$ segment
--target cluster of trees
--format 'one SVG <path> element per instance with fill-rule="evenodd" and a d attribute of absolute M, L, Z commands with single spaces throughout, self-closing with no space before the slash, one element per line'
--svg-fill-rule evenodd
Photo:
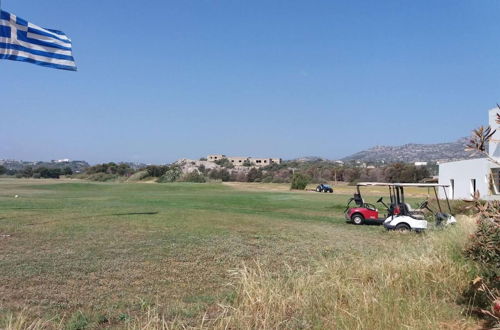
<path fill-rule="evenodd" d="M 406 183 L 415 182 L 419 182 L 430 176 L 430 172 L 428 168 L 424 166 L 416 166 L 412 164 L 400 163 L 395 163 L 387 165 L 373 168 L 365 168 L 349 166 L 340 166 L 314 165 L 298 170 L 309 178 L 311 182 L 318 183 L 329 181 L 341 181 L 353 183 L 362 181 L 373 182 L 401 182 Z"/>
<path fill-rule="evenodd" d="M 430 176 L 429 170 L 425 167 L 402 163 L 395 163 L 377 168 L 362 168 L 364 169 L 356 168 L 348 168 L 343 171 L 342 176 L 343 181 L 350 182 L 357 182 L 361 181 L 372 182 L 389 182 L 393 183 L 395 182 L 408 183 L 419 182 Z"/>
<path fill-rule="evenodd" d="M 113 175 L 123 176 L 132 175 L 135 171 L 127 164 L 121 163 L 117 164 L 113 162 L 98 164 L 90 167 L 85 170 L 85 173 L 90 174 L 96 174 L 101 173 Z"/>
<path fill-rule="evenodd" d="M 68 167 L 62 169 L 58 168 L 36 167 L 31 167 L 29 166 L 19 171 L 14 171 L 13 175 L 19 178 L 48 178 L 59 179 L 63 175 L 68 176 L 73 174 L 72 168 Z"/>
<path fill-rule="evenodd" d="M 260 168 L 251 167 L 244 170 L 235 170 L 234 166 L 227 158 L 217 161 L 221 168 L 209 169 L 202 165 L 198 167 L 196 173 L 183 173 L 179 165 L 152 165 L 139 169 L 132 168 L 129 164 L 112 162 L 95 165 L 87 168 L 79 177 L 99 181 L 105 181 L 117 179 L 123 177 L 127 178 L 133 175 L 141 180 L 147 178 L 155 178 L 159 182 L 173 182 L 177 181 L 202 182 L 213 180 L 245 182 L 288 183 L 293 182 L 293 173 L 300 173 L 308 178 L 308 182 L 319 183 L 330 181 L 342 181 L 354 183 L 361 181 L 406 182 L 418 182 L 430 176 L 429 167 L 416 166 L 412 164 L 397 163 L 371 168 L 364 168 L 351 165 L 342 165 L 325 161 L 299 162 L 284 162 L 280 164 L 274 164 Z M 73 172 L 70 167 L 64 168 L 33 167 L 29 166 L 17 171 L 11 171 L 0 165 L 0 175 L 15 175 L 19 177 L 58 178 L 62 175 L 72 175 Z"/>

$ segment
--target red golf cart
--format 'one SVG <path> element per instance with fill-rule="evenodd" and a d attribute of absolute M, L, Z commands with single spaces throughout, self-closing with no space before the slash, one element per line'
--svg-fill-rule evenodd
<path fill-rule="evenodd" d="M 372 183 L 359 183 L 356 187 L 356 192 L 353 197 L 349 200 L 344 212 L 347 220 L 357 225 L 366 224 L 373 224 L 382 225 L 387 218 L 385 214 L 380 217 L 378 209 L 373 204 L 367 203 L 363 200 L 360 189 L 360 187 L 367 186 L 372 186 Z M 383 201 L 382 197 L 377 200 L 377 203 L 380 203 L 385 206 L 386 209 L 389 210 L 389 208 Z M 357 206 L 351 207 L 351 203 L 353 203 Z"/>

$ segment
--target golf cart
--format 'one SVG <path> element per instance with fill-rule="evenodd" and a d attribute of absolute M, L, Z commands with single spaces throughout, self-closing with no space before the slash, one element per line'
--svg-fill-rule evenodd
<path fill-rule="evenodd" d="M 436 226 L 441 226 L 456 223 L 456 219 L 451 215 L 451 208 L 446 189 L 448 185 L 409 183 L 359 183 L 357 186 L 357 192 L 347 205 L 346 218 L 355 224 L 360 224 L 373 222 L 382 223 L 389 230 L 410 230 L 421 231 L 427 229 L 428 223 L 424 216 L 424 210 L 427 210 L 434 214 L 436 222 Z M 386 219 L 379 218 L 378 211 L 373 205 L 365 203 L 361 197 L 360 186 L 384 186 L 389 188 L 390 201 L 390 205 L 385 204 L 382 197 L 377 202 L 382 204 L 386 207 L 387 211 Z M 433 189 L 435 195 L 439 212 L 432 211 L 429 206 L 428 200 L 423 201 L 417 209 L 413 209 L 405 200 L 404 187 L 412 187 Z M 443 189 L 449 213 L 444 213 L 437 192 L 439 188 Z M 349 208 L 351 200 L 355 201 L 358 206 L 357 208 Z"/>
<path fill-rule="evenodd" d="M 358 183 L 356 187 L 356 192 L 353 197 L 348 202 L 346 208 L 344 212 L 347 221 L 357 225 L 367 224 L 371 224 L 382 225 L 387 218 L 387 216 L 380 217 L 378 209 L 372 204 L 365 202 L 362 196 L 360 188 L 364 186 L 371 186 L 374 184 L 368 183 Z M 382 196 L 377 202 L 383 204 L 388 210 L 389 208 L 383 201 Z M 351 203 L 354 202 L 355 206 L 351 208 Z"/>

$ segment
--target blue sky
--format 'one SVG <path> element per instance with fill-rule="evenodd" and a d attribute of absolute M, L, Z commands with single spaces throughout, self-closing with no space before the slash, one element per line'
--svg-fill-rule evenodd
<path fill-rule="evenodd" d="M 2 0 L 2 8 L 43 27 L 63 30 L 73 39 L 74 55 L 79 69 L 76 73 L 44 68 L 20 62 L 0 61 L 0 158 L 43 160 L 66 158 L 87 160 L 93 163 L 106 161 L 169 162 L 182 157 L 197 158 L 212 153 L 290 158 L 309 155 L 316 155 L 334 159 L 380 144 L 431 143 L 451 141 L 469 134 L 472 128 L 487 123 L 487 111 L 500 101 L 500 19 L 500 0 L 465 1 L 333 1 L 239 1 L 165 0 L 133 1 Z"/>

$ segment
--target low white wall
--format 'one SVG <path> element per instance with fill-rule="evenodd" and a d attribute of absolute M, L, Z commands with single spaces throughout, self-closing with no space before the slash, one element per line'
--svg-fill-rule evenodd
<path fill-rule="evenodd" d="M 472 187 L 471 180 L 475 179 L 476 185 L 476 190 L 479 191 L 481 198 L 488 198 L 489 194 L 489 183 L 490 165 L 488 160 L 484 158 L 479 159 L 475 159 L 460 161 L 445 163 L 439 165 L 439 184 L 449 185 L 451 186 L 447 189 L 448 199 L 472 199 Z M 440 189 L 439 195 L 442 199 L 445 197 L 444 192 Z M 454 183 L 454 187 L 451 187 L 453 179 Z"/>

